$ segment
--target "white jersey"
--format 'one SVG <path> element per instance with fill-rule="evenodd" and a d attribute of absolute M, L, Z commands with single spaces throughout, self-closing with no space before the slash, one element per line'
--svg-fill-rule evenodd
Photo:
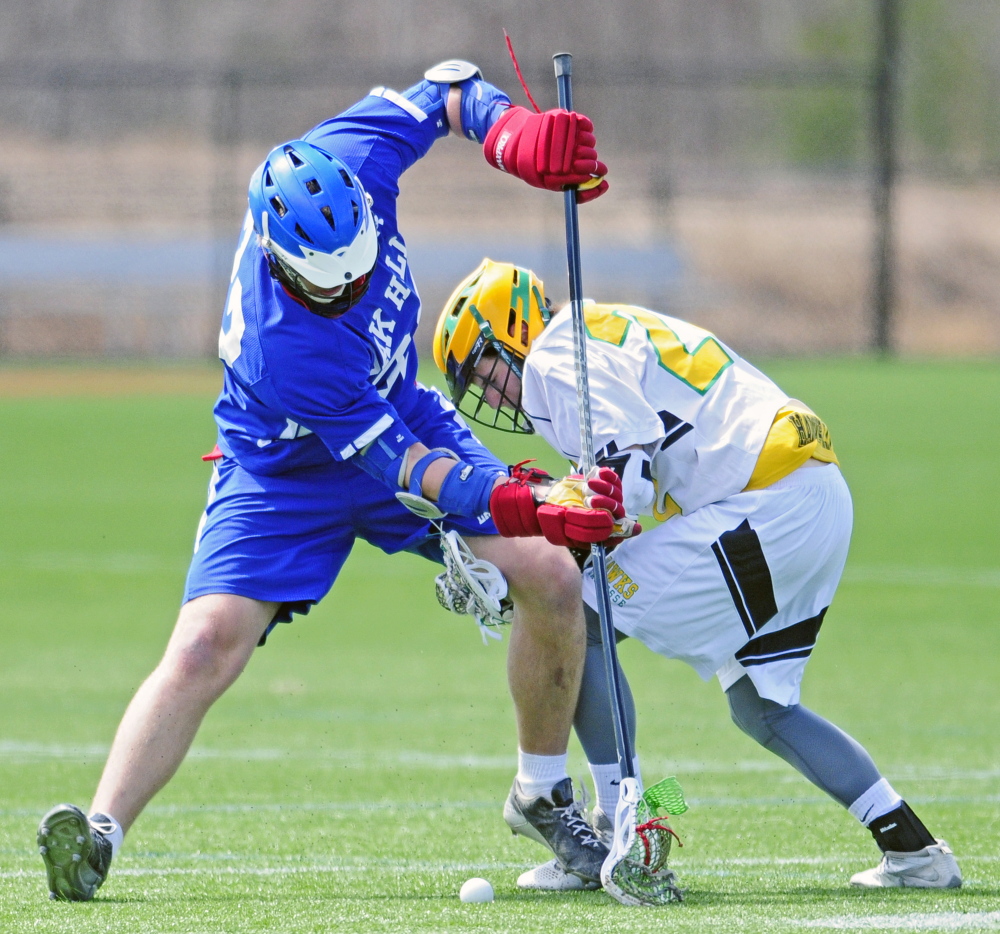
<path fill-rule="evenodd" d="M 777 413 L 791 401 L 774 382 L 703 329 L 681 320 L 635 306 L 588 303 L 584 308 L 588 335 L 587 352 L 594 446 L 599 458 L 639 445 L 649 457 L 655 500 L 639 505 L 639 511 L 665 518 L 676 511 L 669 499 L 685 514 L 740 492 L 747 486 Z M 522 404 L 533 426 L 555 448 L 576 464 L 581 457 L 571 313 L 559 313 L 533 343 L 524 366 Z"/>

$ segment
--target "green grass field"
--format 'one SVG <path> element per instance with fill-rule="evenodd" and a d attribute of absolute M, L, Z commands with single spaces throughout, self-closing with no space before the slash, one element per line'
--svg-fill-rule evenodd
<path fill-rule="evenodd" d="M 776 362 L 765 367 L 789 392 L 807 401 L 827 419 L 856 500 L 855 540 L 843 583 L 806 676 L 803 699 L 859 738 L 934 831 L 950 840 L 967 880 L 960 892 L 854 891 L 847 878 L 878 860 L 869 834 L 791 769 L 756 746 L 731 724 L 718 687 L 632 643 L 621 648 L 640 708 L 639 746 L 647 782 L 676 773 L 693 807 L 675 823 L 686 845 L 673 858 L 688 900 L 662 909 L 624 909 L 601 893 L 521 894 L 515 877 L 546 853 L 506 830 L 500 811 L 513 774 L 516 746 L 501 645 L 483 646 L 473 623 L 440 610 L 432 592 L 433 567 L 408 556 L 389 558 L 359 545 L 328 599 L 309 616 L 279 630 L 208 717 L 187 763 L 135 826 L 96 901 L 86 904 L 50 903 L 33 835 L 41 813 L 63 799 L 87 806 L 118 720 L 133 691 L 155 663 L 173 623 L 209 472 L 198 456 L 213 445 L 211 378 L 183 373 L 132 394 L 73 392 L 72 371 L 58 396 L 46 394 L 44 379 L 0 399 L 0 932 L 217 934 L 221 932 L 628 931 L 940 931 L 1000 929 L 1000 504 L 1000 370 L 993 362 L 884 363 L 863 361 Z M 498 897 L 492 905 L 463 905 L 456 896 L 462 880 L 475 874 L 491 879 Z M 551 470 L 562 468 L 533 441 L 482 432 L 505 458 L 540 453 Z M 572 747 L 573 775 L 584 773 L 583 755 Z M 19 385 L 18 372 L 7 369 L 0 389 Z"/>

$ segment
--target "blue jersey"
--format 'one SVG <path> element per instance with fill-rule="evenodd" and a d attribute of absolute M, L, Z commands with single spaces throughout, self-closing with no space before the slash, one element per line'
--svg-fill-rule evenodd
<path fill-rule="evenodd" d="M 224 385 L 214 409 L 222 451 L 250 472 L 275 475 L 299 467 L 346 460 L 383 433 L 397 445 L 409 446 L 416 439 L 406 424 L 418 401 L 414 336 L 420 318 L 420 301 L 409 268 L 405 243 L 397 227 L 398 178 L 430 149 L 435 140 L 449 133 L 442 87 L 426 80 L 401 94 L 381 87 L 343 113 L 316 126 L 302 138 L 340 157 L 355 173 L 373 200 L 372 209 L 379 232 L 379 255 L 366 296 L 340 318 L 330 319 L 314 314 L 288 294 L 271 275 L 248 212 L 237 248 L 219 342 L 220 357 L 225 363 Z M 509 101 L 490 86 L 500 106 L 484 119 L 483 135 Z"/>

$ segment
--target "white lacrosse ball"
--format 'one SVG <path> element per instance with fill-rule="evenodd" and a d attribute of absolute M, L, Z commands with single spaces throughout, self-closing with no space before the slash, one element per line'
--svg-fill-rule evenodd
<path fill-rule="evenodd" d="M 460 901 L 467 903 L 481 903 L 492 902 L 494 899 L 494 891 L 490 882 L 482 878 L 474 877 L 467 880 L 461 887 L 459 894 Z"/>

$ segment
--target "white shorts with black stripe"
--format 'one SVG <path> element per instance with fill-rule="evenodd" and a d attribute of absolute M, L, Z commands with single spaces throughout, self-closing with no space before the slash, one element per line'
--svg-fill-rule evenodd
<path fill-rule="evenodd" d="M 852 524 L 851 496 L 838 467 L 812 461 L 766 489 L 741 493 L 665 522 L 620 545 L 608 557 L 608 575 L 616 628 L 665 656 L 686 661 L 706 680 L 717 674 L 724 691 L 745 674 L 751 677 L 760 695 L 785 706 L 798 703 L 801 677 L 846 563 Z M 593 571 L 589 567 L 584 577 L 584 600 L 595 607 Z"/>

